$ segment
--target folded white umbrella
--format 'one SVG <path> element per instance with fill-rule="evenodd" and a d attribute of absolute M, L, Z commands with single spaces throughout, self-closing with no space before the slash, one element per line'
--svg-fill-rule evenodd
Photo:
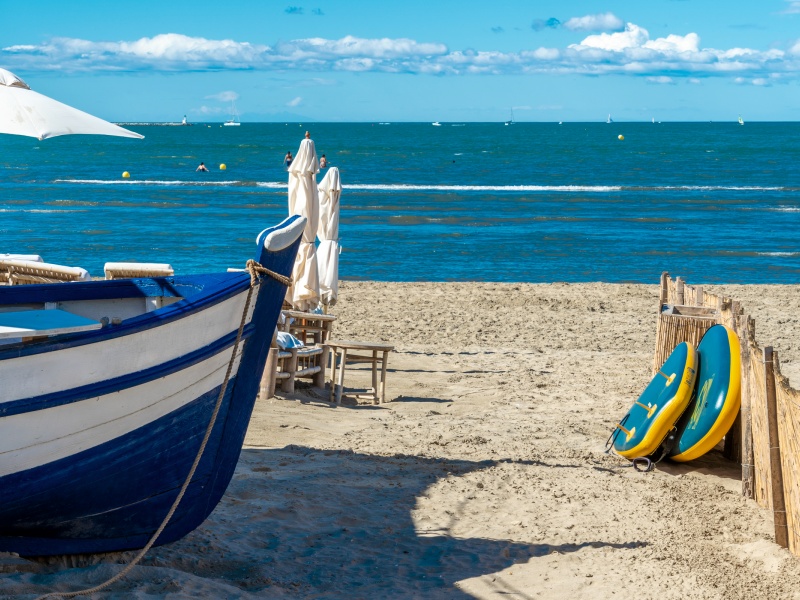
<path fill-rule="evenodd" d="M 317 233 L 320 242 L 317 252 L 319 279 L 320 301 L 327 306 L 334 306 L 338 297 L 338 260 L 340 248 L 339 243 L 339 219 L 341 186 L 338 168 L 331 167 L 318 186 L 320 211 Z"/>
<path fill-rule="evenodd" d="M 34 137 L 40 140 L 61 135 L 80 134 L 108 135 L 135 138 L 143 138 L 143 136 L 66 105 L 34 91 L 23 81 L 11 72 L 0 68 L 0 133 Z"/>
<path fill-rule="evenodd" d="M 319 202 L 316 178 L 319 168 L 314 143 L 311 139 L 303 139 L 294 159 L 289 167 L 289 215 L 302 215 L 307 221 L 295 262 L 292 278 L 294 283 L 287 293 L 287 299 L 298 310 L 306 311 L 316 307 L 319 301 L 319 283 L 315 242 L 319 217 Z"/>

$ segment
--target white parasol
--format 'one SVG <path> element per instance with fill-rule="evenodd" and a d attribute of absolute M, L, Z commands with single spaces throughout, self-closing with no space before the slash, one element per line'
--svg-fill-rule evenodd
<path fill-rule="evenodd" d="M 31 90 L 26 83 L 9 71 L 0 68 L 0 133 L 34 137 L 40 140 L 61 135 L 80 134 L 108 135 L 135 138 L 144 138 L 140 135 L 71 107 Z"/>
<path fill-rule="evenodd" d="M 322 303 L 326 306 L 334 306 L 338 296 L 338 258 L 340 249 L 339 244 L 339 219 L 341 186 L 338 168 L 332 166 L 319 184 L 319 197 L 320 211 L 317 235 L 320 241 L 317 251 L 320 297 Z"/>
<path fill-rule="evenodd" d="M 307 138 L 302 141 L 299 149 L 289 168 L 289 215 L 302 215 L 307 221 L 297 255 L 292 275 L 293 283 L 287 294 L 287 299 L 298 310 L 309 310 L 316 307 L 319 301 L 319 283 L 315 242 L 319 216 L 319 202 L 316 175 L 319 171 L 319 167 L 313 140 L 309 139 L 307 133 Z"/>

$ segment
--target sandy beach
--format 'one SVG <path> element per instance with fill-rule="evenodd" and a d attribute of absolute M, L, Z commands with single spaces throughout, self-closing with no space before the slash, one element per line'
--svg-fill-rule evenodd
<path fill-rule="evenodd" d="M 657 285 L 593 284 L 396 283 L 342 282 L 335 329 L 336 338 L 393 343 L 387 386 L 387 403 L 378 406 L 350 401 L 335 407 L 324 400 L 327 394 L 308 386 L 257 403 L 236 474 L 220 505 L 200 528 L 176 543 L 153 549 L 126 579 L 91 597 L 156 599 L 203 598 L 423 598 L 427 599 L 630 598 L 800 598 L 800 561 L 774 543 L 771 514 L 740 495 L 740 470 L 716 452 L 690 465 L 661 463 L 654 473 L 633 472 L 626 460 L 602 452 L 607 436 L 650 379 L 658 297 Z M 49 592 L 67 592 L 93 586 L 117 572 L 132 553 L 33 562 L 0 553 L 0 597 L 28 599 Z M 757 338 L 779 351 L 784 372 L 796 386 L 800 379 L 800 295 L 796 286 L 729 286 L 713 288 L 742 301 L 756 320 Z M 347 385 L 367 385 L 367 370 L 349 367 Z"/>

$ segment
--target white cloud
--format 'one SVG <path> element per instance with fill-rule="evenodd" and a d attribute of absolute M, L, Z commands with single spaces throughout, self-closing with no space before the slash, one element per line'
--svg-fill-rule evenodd
<path fill-rule="evenodd" d="M 609 11 L 608 13 L 589 15 L 581 17 L 574 17 L 564 22 L 563 26 L 568 29 L 576 31 L 616 31 L 622 29 L 624 24 L 622 20 Z"/>
<path fill-rule="evenodd" d="M 303 98 L 299 96 L 294 98 L 286 103 L 286 106 L 292 107 L 296 107 L 302 103 Z"/>
<path fill-rule="evenodd" d="M 318 74 L 339 71 L 397 73 L 440 76 L 550 73 L 595 75 L 616 74 L 635 77 L 685 79 L 715 76 L 768 80 L 777 74 L 785 80 L 800 75 L 800 40 L 784 50 L 774 48 L 766 50 L 738 47 L 723 49 L 703 48 L 698 33 L 672 34 L 652 39 L 647 29 L 628 22 L 623 30 L 589 35 L 579 42 L 563 47 L 531 47 L 514 53 L 487 49 L 449 50 L 444 44 L 401 38 L 358 38 L 350 35 L 339 39 L 311 38 L 284 41 L 271 46 L 231 40 L 212 40 L 170 33 L 133 41 L 97 42 L 70 38 L 54 38 L 39 45 L 25 44 L 0 48 L 0 63 L 12 70 L 23 70 L 26 75 L 38 71 L 93 72 L 124 72 L 151 71 L 170 72 L 236 70 L 306 73 L 310 76 L 302 85 L 332 85 L 336 80 L 317 78 Z M 209 98 L 227 103 L 235 92 L 222 92 Z"/>
<path fill-rule="evenodd" d="M 662 84 L 674 84 L 675 82 L 672 77 L 661 75 L 663 76 L 651 76 L 646 78 L 647 81 L 651 83 Z"/>
<path fill-rule="evenodd" d="M 209 99 L 216 100 L 223 102 L 230 102 L 239 99 L 239 94 L 233 91 L 224 91 L 216 94 L 210 95 L 205 97 L 205 99 Z"/>
<path fill-rule="evenodd" d="M 784 14 L 800 14 L 800 1 L 796 0 L 787 0 L 788 5 L 785 10 L 781 11 L 783 15 Z"/>

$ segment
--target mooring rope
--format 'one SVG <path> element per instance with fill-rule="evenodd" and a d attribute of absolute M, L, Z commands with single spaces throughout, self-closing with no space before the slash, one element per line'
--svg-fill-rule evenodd
<path fill-rule="evenodd" d="M 288 286 L 291 282 L 291 278 L 272 271 L 262 266 L 256 261 L 251 259 L 247 261 L 245 270 L 250 274 L 250 284 L 242 316 L 233 348 L 232 353 L 220 391 L 206 431 L 191 468 L 180 490 L 169 511 L 159 527 L 149 540 L 145 546 L 124 569 L 104 582 L 92 588 L 71 592 L 53 592 L 37 597 L 36 600 L 42 600 L 48 598 L 68 598 L 95 593 L 104 589 L 119 580 L 131 571 L 151 548 L 171 520 L 192 480 L 203 454 L 214 427 L 227 388 L 242 336 L 254 288 L 259 278 L 259 274 L 265 274 Z"/>

